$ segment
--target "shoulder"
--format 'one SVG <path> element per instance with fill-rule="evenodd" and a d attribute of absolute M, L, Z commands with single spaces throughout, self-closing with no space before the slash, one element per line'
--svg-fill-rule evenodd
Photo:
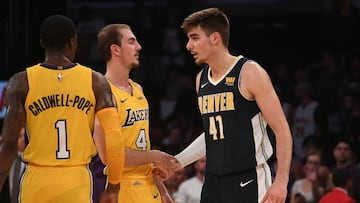
<path fill-rule="evenodd" d="M 26 71 L 23 71 L 19 72 L 10 77 L 7 87 L 7 94 L 11 93 L 12 92 L 24 92 L 28 90 L 28 82 L 27 75 Z"/>
<path fill-rule="evenodd" d="M 92 86 L 95 93 L 95 95 L 104 91 L 110 90 L 110 86 L 104 75 L 99 72 L 92 70 Z"/>
<path fill-rule="evenodd" d="M 299 179 L 295 181 L 293 185 L 293 190 L 294 190 L 298 191 L 302 184 L 303 180 L 304 179 Z"/>
<path fill-rule="evenodd" d="M 267 75 L 266 71 L 265 70 L 260 64 L 255 61 L 251 60 L 247 60 L 243 65 L 241 72 L 242 76 L 245 78 L 250 78 L 248 79 L 256 78 L 264 76 L 264 74 Z"/>
<path fill-rule="evenodd" d="M 190 178 L 185 180 L 180 184 L 184 186 L 182 187 L 187 187 L 194 184 L 194 183 L 198 181 L 197 180 L 196 176 L 194 176 Z"/>
<path fill-rule="evenodd" d="M 17 104 L 21 105 L 25 102 L 29 87 L 27 80 L 27 76 L 26 71 L 22 71 L 22 72 L 17 73 L 10 77 L 9 81 L 6 88 L 5 101 L 9 104 Z"/>
<path fill-rule="evenodd" d="M 93 85 L 95 83 L 101 83 L 102 85 L 107 84 L 108 84 L 108 83 L 104 75 L 101 73 L 94 70 L 91 70 L 92 72 Z"/>
<path fill-rule="evenodd" d="M 16 82 L 14 81 L 23 82 L 27 82 L 27 75 L 26 71 L 23 71 L 16 73 L 10 77 L 9 82 Z"/>
<path fill-rule="evenodd" d="M 251 60 L 247 60 L 243 65 L 242 69 L 240 73 L 240 82 L 241 80 L 240 90 L 244 96 L 245 97 L 250 99 L 254 99 L 258 96 L 256 95 L 262 94 L 266 92 L 271 90 L 269 89 L 272 85 L 269 77 L 267 73 L 263 67 L 256 62 Z"/>

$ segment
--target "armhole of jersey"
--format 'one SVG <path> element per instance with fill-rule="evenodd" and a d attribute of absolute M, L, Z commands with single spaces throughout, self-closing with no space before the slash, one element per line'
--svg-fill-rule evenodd
<path fill-rule="evenodd" d="M 31 73 L 30 68 L 26 68 L 25 71 L 27 81 L 26 82 L 28 85 L 28 90 L 24 100 L 24 104 L 25 106 L 23 107 L 27 106 L 28 102 L 28 98 L 32 95 L 29 94 L 31 94 L 30 87 L 31 87 L 30 83 L 32 76 L 31 78 Z"/>
<path fill-rule="evenodd" d="M 245 96 L 241 90 L 241 77 L 243 69 L 243 67 L 247 61 L 251 61 L 250 60 L 244 57 L 239 60 L 243 60 L 240 71 L 239 70 L 238 83 L 238 90 L 241 96 L 245 99 L 249 101 L 254 101 L 254 99 L 251 99 Z"/>
<path fill-rule="evenodd" d="M 200 85 L 203 75 L 204 69 L 201 69 L 199 73 L 198 73 L 196 77 L 196 82 L 195 80 L 196 84 L 196 93 L 198 93 L 200 89 Z M 197 82 L 198 77 L 199 79 Z"/>

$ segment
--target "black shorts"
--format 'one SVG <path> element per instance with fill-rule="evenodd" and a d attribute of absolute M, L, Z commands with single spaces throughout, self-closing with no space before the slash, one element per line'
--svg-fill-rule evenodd
<path fill-rule="evenodd" d="M 218 176 L 214 174 L 207 172 L 206 174 L 201 196 L 201 203 L 257 203 L 261 201 L 271 184 L 271 174 L 268 165 L 263 165 L 259 166 L 255 169 L 246 171 L 246 172 L 235 174 L 223 176 Z"/>

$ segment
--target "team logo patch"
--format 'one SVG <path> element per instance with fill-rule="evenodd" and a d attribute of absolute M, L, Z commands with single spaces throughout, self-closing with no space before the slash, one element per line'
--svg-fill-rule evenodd
<path fill-rule="evenodd" d="M 236 77 L 226 77 L 225 80 L 225 84 L 228 86 L 234 86 L 235 78 Z"/>

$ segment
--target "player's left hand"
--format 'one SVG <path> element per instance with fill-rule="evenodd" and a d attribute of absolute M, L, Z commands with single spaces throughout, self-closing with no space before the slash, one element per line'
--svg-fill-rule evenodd
<path fill-rule="evenodd" d="M 267 191 L 264 197 L 261 202 L 262 203 L 285 203 L 285 202 L 287 195 L 287 185 L 285 184 L 278 183 L 275 181 Z"/>
<path fill-rule="evenodd" d="M 101 196 L 100 199 L 99 203 L 117 203 L 118 201 L 118 193 L 120 188 L 120 184 L 116 184 L 116 185 L 109 183 L 106 189 Z"/>

